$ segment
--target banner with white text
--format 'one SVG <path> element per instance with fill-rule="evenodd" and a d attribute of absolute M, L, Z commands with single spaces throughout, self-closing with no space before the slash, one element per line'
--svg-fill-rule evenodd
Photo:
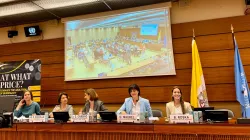
<path fill-rule="evenodd" d="M 38 59 L 34 60 L 28 60 L 18 61 L 4 62 L 0 62 L 0 95 L 13 95 L 22 96 L 23 94 L 23 90 L 26 89 L 32 91 L 33 95 L 33 101 L 38 102 L 40 102 L 41 88 L 41 61 Z"/>

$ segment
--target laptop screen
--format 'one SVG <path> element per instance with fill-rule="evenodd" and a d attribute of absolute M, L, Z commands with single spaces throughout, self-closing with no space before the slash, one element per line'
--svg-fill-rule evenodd
<path fill-rule="evenodd" d="M 116 113 L 111 111 L 99 111 L 98 113 L 100 114 L 102 121 L 110 121 L 118 119 L 117 118 Z"/>
<path fill-rule="evenodd" d="M 14 108 L 14 105 L 16 96 L 12 95 L 14 96 L 0 96 L 0 113 L 9 112 L 13 112 Z"/>
<path fill-rule="evenodd" d="M 212 121 L 217 122 L 223 122 L 228 121 L 228 111 L 216 110 L 206 110 L 205 112 L 206 118 Z"/>
<path fill-rule="evenodd" d="M 54 120 L 57 121 L 67 122 L 69 119 L 69 113 L 67 112 L 53 112 Z"/>
<path fill-rule="evenodd" d="M 214 110 L 214 107 L 204 107 L 202 108 L 194 108 L 194 111 L 202 111 L 203 121 L 206 121 L 207 120 L 205 112 L 205 110 Z"/>

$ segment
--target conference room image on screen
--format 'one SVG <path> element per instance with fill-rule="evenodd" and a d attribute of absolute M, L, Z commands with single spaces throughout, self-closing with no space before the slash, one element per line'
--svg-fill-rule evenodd
<path fill-rule="evenodd" d="M 131 77 L 164 75 L 176 75 L 175 69 L 172 43 L 170 17 L 168 8 L 158 9 L 139 11 L 103 17 L 99 17 L 94 19 L 86 19 L 66 22 L 65 43 L 65 81 L 79 80 L 96 79 L 108 78 Z"/>

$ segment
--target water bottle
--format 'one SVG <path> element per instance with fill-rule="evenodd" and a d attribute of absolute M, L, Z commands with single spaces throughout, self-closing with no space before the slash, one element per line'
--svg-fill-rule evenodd
<path fill-rule="evenodd" d="M 145 120 L 145 113 L 143 112 L 141 112 L 139 118 L 140 122 L 144 122 Z"/>
<path fill-rule="evenodd" d="M 189 115 L 194 115 L 193 112 L 194 111 L 189 111 Z"/>
<path fill-rule="evenodd" d="M 203 116 L 202 111 L 198 111 L 199 122 L 202 123 L 203 121 Z"/>
<path fill-rule="evenodd" d="M 45 122 L 48 122 L 49 115 L 48 112 L 45 112 Z"/>
<path fill-rule="evenodd" d="M 93 114 L 93 121 L 96 122 L 97 122 L 97 111 L 94 111 Z"/>
<path fill-rule="evenodd" d="M 33 118 L 32 115 L 29 115 L 28 123 L 29 122 L 33 122 Z M 24 118 L 22 121 L 23 123 Z"/>
<path fill-rule="evenodd" d="M 144 115 L 145 119 L 145 123 L 148 123 L 149 121 L 149 117 L 148 112 L 145 112 Z"/>
<path fill-rule="evenodd" d="M 194 119 L 194 123 L 199 123 L 199 116 L 198 111 L 195 111 L 193 112 L 194 116 L 193 114 Z"/>
<path fill-rule="evenodd" d="M 89 122 L 93 122 L 93 112 L 90 112 L 88 113 L 89 117 Z"/>

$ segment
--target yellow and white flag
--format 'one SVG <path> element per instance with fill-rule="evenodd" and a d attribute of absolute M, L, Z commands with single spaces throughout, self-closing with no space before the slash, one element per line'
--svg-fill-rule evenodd
<path fill-rule="evenodd" d="M 198 50 L 197 45 L 195 39 L 193 39 L 192 42 L 192 76 L 191 87 L 191 91 L 190 102 L 193 107 L 207 107 L 209 106 L 208 101 L 206 89 L 205 82 L 204 78 L 201 64 Z"/>

